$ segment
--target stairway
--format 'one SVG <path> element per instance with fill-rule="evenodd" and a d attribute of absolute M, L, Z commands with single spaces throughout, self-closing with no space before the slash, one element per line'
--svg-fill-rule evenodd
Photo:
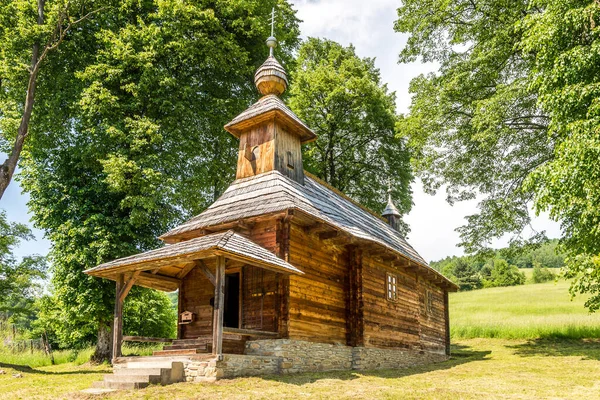
<path fill-rule="evenodd" d="M 173 340 L 172 344 L 164 346 L 162 350 L 152 352 L 154 356 L 178 356 L 202 354 L 212 352 L 212 336 L 203 336 L 193 339 L 183 339 Z M 223 353 L 232 354 L 243 354 L 244 352 L 246 339 L 243 336 L 234 334 L 223 334 Z"/>
<path fill-rule="evenodd" d="M 104 380 L 99 382 L 94 382 L 93 388 L 104 389 L 139 389 L 144 388 L 151 384 L 156 384 L 167 385 L 173 383 L 184 381 L 184 364 L 180 361 L 175 361 L 167 359 L 157 360 L 147 356 L 147 360 L 132 362 L 127 362 L 124 367 L 114 369 L 113 374 L 108 374 L 104 376 Z"/>

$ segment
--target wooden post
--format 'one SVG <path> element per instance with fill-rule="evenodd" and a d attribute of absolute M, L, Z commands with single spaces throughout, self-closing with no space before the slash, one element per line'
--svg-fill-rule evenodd
<path fill-rule="evenodd" d="M 183 324 L 179 324 L 179 320 L 180 316 L 183 311 L 183 281 L 181 282 L 179 286 L 178 295 L 178 302 L 177 323 L 177 338 L 179 339 L 183 339 L 184 337 L 184 326 Z"/>
<path fill-rule="evenodd" d="M 124 275 L 120 274 L 116 282 L 116 288 L 115 305 L 114 312 L 113 335 L 113 339 L 112 358 L 113 364 L 117 358 L 121 356 L 122 334 L 122 310 L 123 302 L 121 298 L 121 291 L 124 286 Z"/>
<path fill-rule="evenodd" d="M 359 346 L 364 346 L 364 312 L 363 289 L 363 254 L 361 249 L 356 246 L 348 246 L 349 271 L 348 278 L 348 282 L 346 285 L 347 297 L 347 344 L 354 347 Z"/>
<path fill-rule="evenodd" d="M 449 310 L 449 306 L 448 291 L 444 289 L 444 302 L 445 324 L 445 333 L 446 355 L 450 356 L 451 352 L 450 331 Z"/>
<path fill-rule="evenodd" d="M 289 307 L 290 285 L 290 276 L 286 274 L 285 275 L 279 274 L 277 275 L 278 294 L 276 314 L 277 318 L 277 327 L 280 339 L 289 337 Z M 290 221 L 290 215 L 289 215 L 279 221 L 276 233 L 276 239 L 278 246 L 278 256 L 289 263 L 289 255 L 290 251 L 289 247 L 291 226 Z"/>
<path fill-rule="evenodd" d="M 215 283 L 214 309 L 213 318 L 213 338 L 212 353 L 217 356 L 220 361 L 222 357 L 223 323 L 224 317 L 225 280 L 225 258 L 222 256 L 217 256 L 216 264 Z"/>

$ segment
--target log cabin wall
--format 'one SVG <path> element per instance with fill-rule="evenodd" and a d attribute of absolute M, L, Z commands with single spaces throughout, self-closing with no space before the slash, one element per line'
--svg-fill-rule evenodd
<path fill-rule="evenodd" d="M 278 293 L 278 273 L 249 266 L 241 267 L 242 297 L 241 316 L 242 328 L 272 331 L 277 331 L 278 306 L 279 302 Z M 190 311 L 195 314 L 195 319 L 192 323 L 181 326 L 179 337 L 186 339 L 212 334 L 212 322 L 213 308 L 210 303 L 214 295 L 214 287 L 199 268 L 194 268 L 183 280 L 181 288 L 179 312 Z M 277 241 L 277 220 L 267 220 L 253 225 L 245 235 L 259 245 L 271 251 L 276 252 L 278 248 Z M 210 259 L 203 261 L 210 271 L 215 272 L 215 261 Z M 232 266 L 229 259 L 228 266 Z"/>
<path fill-rule="evenodd" d="M 343 247 L 334 246 L 320 240 L 316 234 L 309 235 L 300 227 L 292 222 L 290 229 L 289 250 L 289 262 L 304 272 L 304 276 L 289 276 L 289 338 L 317 342 L 347 344 L 346 314 L 346 286 L 348 282 L 348 263 L 346 251 Z"/>
<path fill-rule="evenodd" d="M 443 290 L 416 276 L 393 267 L 374 256 L 364 256 L 363 261 L 364 340 L 366 347 L 424 349 L 438 352 L 445 351 L 446 341 L 446 322 Z M 396 288 L 397 292 L 395 300 L 388 300 L 387 287 L 388 273 L 396 277 Z"/>

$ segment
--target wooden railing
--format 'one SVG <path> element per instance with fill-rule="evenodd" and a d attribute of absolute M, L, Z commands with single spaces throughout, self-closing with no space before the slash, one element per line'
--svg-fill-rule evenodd
<path fill-rule="evenodd" d="M 164 338 L 147 337 L 137 336 L 123 336 L 122 339 L 123 341 L 144 342 L 168 343 L 171 343 L 174 339 Z"/>

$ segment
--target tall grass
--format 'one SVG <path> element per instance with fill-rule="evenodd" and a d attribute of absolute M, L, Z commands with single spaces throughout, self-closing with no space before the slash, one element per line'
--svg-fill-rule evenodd
<path fill-rule="evenodd" d="M 10 348 L 4 347 L 0 344 L 0 363 L 27 366 L 34 368 L 52 365 L 51 357 L 42 351 L 36 350 L 32 352 L 30 350 L 18 352 L 13 352 Z M 69 363 L 76 365 L 81 365 L 89 362 L 94 352 L 94 347 L 89 347 L 78 350 L 63 350 L 53 351 L 54 361 L 55 365 Z M 124 356 L 136 355 L 143 356 L 151 355 L 154 350 L 162 349 L 162 345 L 142 345 L 125 343 L 122 350 Z"/>
<path fill-rule="evenodd" d="M 569 282 L 563 281 L 510 287 L 493 288 L 450 294 L 450 315 L 451 337 L 456 338 L 493 338 L 516 339 L 551 338 L 569 338 L 573 339 L 590 338 L 600 338 L 600 313 L 591 315 L 583 305 L 586 298 L 579 297 L 571 301 L 568 291 Z"/>

